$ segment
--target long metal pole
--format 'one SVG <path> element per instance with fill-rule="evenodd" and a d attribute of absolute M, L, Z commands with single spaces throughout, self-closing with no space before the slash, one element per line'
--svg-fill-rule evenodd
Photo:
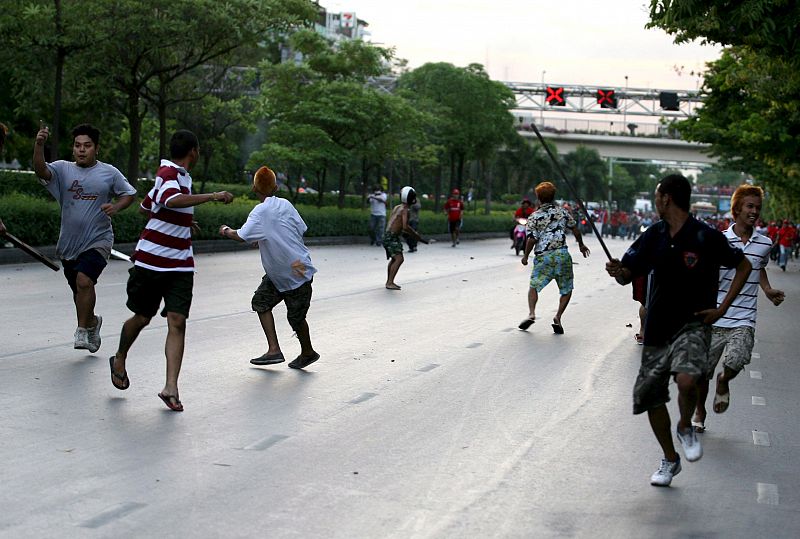
<path fill-rule="evenodd" d="M 609 260 L 612 260 L 613 258 L 602 237 L 598 232 L 592 219 L 573 185 L 568 179 L 557 159 L 553 155 L 535 124 L 532 123 L 532 127 L 537 137 L 559 172 L 562 178 L 569 188 L 573 195 L 580 209 L 586 218 L 605 253 Z"/>

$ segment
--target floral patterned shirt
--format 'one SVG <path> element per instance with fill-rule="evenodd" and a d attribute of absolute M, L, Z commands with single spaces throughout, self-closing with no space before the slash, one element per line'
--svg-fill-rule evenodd
<path fill-rule="evenodd" d="M 535 240 L 534 254 L 540 254 L 544 252 L 559 249 L 566 246 L 566 231 L 576 226 L 576 221 L 570 212 L 552 203 L 545 203 L 527 219 L 527 235 Z"/>

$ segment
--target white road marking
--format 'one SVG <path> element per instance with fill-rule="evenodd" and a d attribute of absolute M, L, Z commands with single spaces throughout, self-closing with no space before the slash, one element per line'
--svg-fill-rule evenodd
<path fill-rule="evenodd" d="M 766 405 L 766 401 L 764 397 L 754 396 L 752 396 L 752 405 Z"/>
<path fill-rule="evenodd" d="M 753 352 L 752 354 L 751 352 L 751 358 L 754 359 L 759 359 L 761 358 L 760 353 Z"/>
<path fill-rule="evenodd" d="M 771 446 L 770 438 L 768 433 L 763 431 L 752 431 L 753 441 L 755 445 L 764 446 Z"/>
<path fill-rule="evenodd" d="M 241 449 L 246 450 L 262 450 L 266 449 L 279 442 L 288 438 L 288 436 L 284 435 L 271 435 Z"/>
<path fill-rule="evenodd" d="M 779 494 L 777 485 L 765 483 L 757 483 L 757 502 L 762 504 L 779 505 Z"/>
<path fill-rule="evenodd" d="M 102 512 L 88 520 L 79 524 L 80 527 L 91 528 L 98 528 L 146 506 L 146 504 L 132 502 L 128 502 L 117 505 Z"/>
<path fill-rule="evenodd" d="M 352 404 L 358 404 L 365 401 L 377 396 L 377 394 L 368 392 L 362 394 L 349 402 Z"/>
<path fill-rule="evenodd" d="M 432 370 L 440 366 L 439 364 L 434 364 L 432 363 L 418 369 L 416 369 L 420 372 L 427 372 Z"/>
<path fill-rule="evenodd" d="M 753 379 L 757 379 L 761 380 L 762 378 L 762 373 L 759 371 L 750 371 L 750 377 Z"/>

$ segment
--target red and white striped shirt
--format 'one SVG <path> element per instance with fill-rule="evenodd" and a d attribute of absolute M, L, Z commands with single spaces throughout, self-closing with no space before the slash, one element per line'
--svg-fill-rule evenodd
<path fill-rule="evenodd" d="M 162 160 L 154 185 L 141 204 L 142 209 L 150 212 L 148 221 L 137 244 L 133 259 L 135 265 L 156 271 L 173 271 L 194 272 L 194 265 L 191 235 L 194 207 L 170 208 L 166 206 L 168 201 L 181 194 L 191 194 L 192 178 L 186 170 L 168 160 Z"/>

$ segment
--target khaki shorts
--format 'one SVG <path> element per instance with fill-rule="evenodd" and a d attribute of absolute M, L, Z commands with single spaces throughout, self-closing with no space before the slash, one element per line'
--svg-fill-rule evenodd
<path fill-rule="evenodd" d="M 731 328 L 713 327 L 709 355 L 709 363 L 707 375 L 708 379 L 712 379 L 717 365 L 722 357 L 724 366 L 738 373 L 744 369 L 750 362 L 752 350 L 754 346 L 754 328 L 746 326 Z"/>
<path fill-rule="evenodd" d="M 640 414 L 669 402 L 669 379 L 671 374 L 686 373 L 698 378 L 706 375 L 711 337 L 711 326 L 697 322 L 693 322 L 686 325 L 666 347 L 644 346 L 642 352 L 641 367 L 634 386 L 633 397 L 633 414 Z"/>

